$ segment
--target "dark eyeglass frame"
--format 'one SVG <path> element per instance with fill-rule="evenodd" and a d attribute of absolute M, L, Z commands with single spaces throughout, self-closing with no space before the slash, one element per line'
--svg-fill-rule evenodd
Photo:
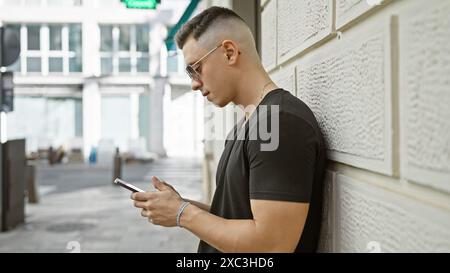
<path fill-rule="evenodd" d="M 185 69 L 188 76 L 193 80 L 200 81 L 200 74 L 196 69 L 195 67 L 203 60 L 217 49 L 222 46 L 222 43 L 212 49 L 203 56 L 198 60 L 194 63 L 190 65 L 187 65 Z"/>

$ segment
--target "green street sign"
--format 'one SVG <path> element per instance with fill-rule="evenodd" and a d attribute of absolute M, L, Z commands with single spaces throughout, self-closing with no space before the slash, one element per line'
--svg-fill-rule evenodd
<path fill-rule="evenodd" d="M 144 9 L 156 9 L 156 6 L 162 1 L 158 0 L 121 0 L 121 2 L 125 4 L 127 8 Z"/>

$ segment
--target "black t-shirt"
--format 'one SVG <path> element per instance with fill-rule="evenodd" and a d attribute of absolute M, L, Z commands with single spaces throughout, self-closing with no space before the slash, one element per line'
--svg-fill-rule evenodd
<path fill-rule="evenodd" d="M 295 252 L 315 252 L 317 248 L 321 224 L 322 204 L 322 186 L 326 160 L 325 146 L 323 138 L 315 117 L 307 105 L 287 91 L 279 88 L 268 93 L 263 99 L 246 124 L 243 119 L 234 127 L 226 141 L 224 150 L 218 165 L 216 180 L 216 190 L 212 201 L 210 213 L 228 219 L 253 219 L 250 202 L 251 199 L 284 201 L 310 203 L 309 211 L 303 231 Z M 279 134 L 278 147 L 274 149 L 276 141 L 272 138 L 259 134 L 255 137 L 256 132 L 273 132 L 279 119 Z M 201 240 L 197 252 L 220 252 Z M 271 143 L 272 147 L 262 149 L 262 145 Z M 277 106 L 279 111 L 275 113 Z"/>

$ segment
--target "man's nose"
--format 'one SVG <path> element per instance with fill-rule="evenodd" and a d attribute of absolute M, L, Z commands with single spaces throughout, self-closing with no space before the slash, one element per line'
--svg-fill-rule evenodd
<path fill-rule="evenodd" d="M 193 91 L 199 90 L 200 89 L 202 85 L 201 81 L 193 79 L 191 81 L 191 87 Z"/>

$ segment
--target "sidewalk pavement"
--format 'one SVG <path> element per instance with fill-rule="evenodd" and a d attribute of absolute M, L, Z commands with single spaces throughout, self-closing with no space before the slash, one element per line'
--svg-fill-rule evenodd
<path fill-rule="evenodd" d="M 36 204 L 26 204 L 26 215 L 25 224 L 10 231 L 0 233 L 0 252 L 150 252 L 196 252 L 199 239 L 187 231 L 179 227 L 167 228 L 153 225 L 140 215 L 140 210 L 134 207 L 128 191 L 112 184 L 112 169 L 79 164 L 53 166 L 41 166 L 37 168 L 37 182 L 40 194 L 40 202 Z M 130 182 L 143 189 L 150 189 L 150 178 L 154 175 L 173 185 L 183 197 L 196 200 L 202 200 L 201 168 L 200 159 L 177 159 L 167 158 L 158 160 L 152 163 L 125 165 L 123 172 L 123 179 Z"/>

